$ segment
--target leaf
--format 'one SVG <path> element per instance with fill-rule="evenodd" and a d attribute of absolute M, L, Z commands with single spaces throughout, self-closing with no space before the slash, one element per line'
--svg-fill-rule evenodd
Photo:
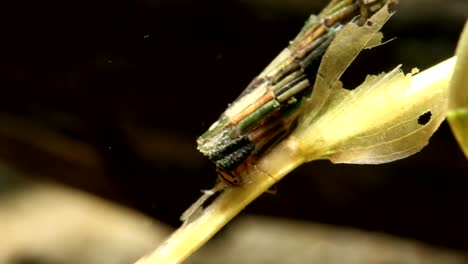
<path fill-rule="evenodd" d="M 417 152 L 428 143 L 430 137 L 444 119 L 447 105 L 447 98 L 446 89 L 435 89 L 431 91 L 426 90 L 413 92 L 411 88 L 413 86 L 411 73 L 405 76 L 398 67 L 389 73 L 376 76 L 369 76 L 364 83 L 353 91 L 339 104 L 321 119 L 328 123 L 328 129 L 320 131 L 325 134 L 324 139 L 331 143 L 324 156 L 335 163 L 375 164 L 388 162 L 407 157 Z"/>
<path fill-rule="evenodd" d="M 431 80 L 438 84 L 428 88 L 420 89 L 425 80 L 431 78 L 432 71 L 419 75 L 413 80 L 412 74 L 404 75 L 401 71 L 399 66 L 390 72 L 376 76 L 368 76 L 362 85 L 351 91 L 343 89 L 339 79 L 344 71 L 362 49 L 367 47 L 368 43 L 375 45 L 375 36 L 390 15 L 384 7 L 370 19 L 371 23 L 361 27 L 350 23 L 339 33 L 324 56 L 319 71 L 312 96 L 305 104 L 309 109 L 301 119 L 297 129 L 292 135 L 300 142 L 308 160 L 328 159 L 335 163 L 375 164 L 388 162 L 407 157 L 417 152 L 427 144 L 430 137 L 444 119 L 447 107 L 447 89 L 448 79 L 447 74 L 439 80 Z M 453 60 L 444 64 L 448 67 L 453 64 Z"/>
<path fill-rule="evenodd" d="M 468 159 L 468 22 L 467 22 L 462 33 L 458 44 L 456 53 L 458 57 L 453 76 L 450 83 L 449 94 L 449 110 L 447 114 L 447 118 L 451 128 L 460 146 L 464 152 L 467 159 Z"/>
<path fill-rule="evenodd" d="M 317 75 L 311 98 L 306 101 L 304 106 L 306 115 L 302 117 L 300 122 L 307 125 L 313 121 L 316 115 L 327 110 L 326 103 L 332 103 L 338 101 L 343 92 L 341 88 L 341 83 L 339 79 L 345 71 L 358 55 L 362 49 L 372 46 L 378 45 L 382 39 L 382 35 L 379 31 L 392 14 L 388 12 L 388 6 L 386 5 L 365 22 L 364 26 L 359 26 L 351 22 L 346 25 L 336 36 L 323 56 Z M 329 98 L 331 96 L 334 98 Z"/>

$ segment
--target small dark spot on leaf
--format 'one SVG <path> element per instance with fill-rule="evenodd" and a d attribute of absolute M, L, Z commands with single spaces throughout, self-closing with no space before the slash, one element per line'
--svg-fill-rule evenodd
<path fill-rule="evenodd" d="M 369 20 L 367 20 L 366 23 L 367 26 L 372 26 L 373 24 L 373 22 Z"/>
<path fill-rule="evenodd" d="M 423 114 L 419 116 L 418 120 L 418 124 L 421 125 L 426 125 L 430 120 L 432 115 L 430 111 L 428 111 Z"/>

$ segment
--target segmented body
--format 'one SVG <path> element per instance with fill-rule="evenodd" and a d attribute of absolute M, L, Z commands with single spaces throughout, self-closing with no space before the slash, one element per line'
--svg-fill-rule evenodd
<path fill-rule="evenodd" d="M 362 23 L 385 4 L 388 0 L 332 0 L 326 8 L 317 16 L 312 15 L 296 38 L 267 66 L 265 70 L 252 81 L 244 91 L 210 128 L 197 141 L 199 150 L 217 165 L 219 177 L 230 185 L 239 185 L 243 182 L 237 175 L 236 171 L 242 163 L 249 159 L 254 158 L 275 144 L 285 136 L 294 128 L 302 100 L 310 94 L 315 79 L 314 66 L 319 60 L 340 28 L 353 19 L 358 23 Z"/>

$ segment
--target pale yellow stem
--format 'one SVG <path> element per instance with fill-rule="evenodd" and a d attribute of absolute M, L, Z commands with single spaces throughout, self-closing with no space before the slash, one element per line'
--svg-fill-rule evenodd
<path fill-rule="evenodd" d="M 137 264 L 167 264 L 180 263 L 188 257 L 205 243 L 218 231 L 253 200 L 268 189 L 281 178 L 304 162 L 303 155 L 296 142 L 293 138 L 288 138 L 282 142 L 275 148 L 261 159 L 255 164 L 246 169 L 242 177 L 246 183 L 240 187 L 228 188 L 209 206 L 193 221 L 182 226 L 177 230 L 162 244 L 150 255 L 139 260 Z"/>
<path fill-rule="evenodd" d="M 459 58 L 455 67 L 454 73 L 450 83 L 449 96 L 449 110 L 447 114 L 447 119 L 458 142 L 467 159 L 468 159 L 468 21 L 467 21 L 457 46 L 457 57 Z"/>

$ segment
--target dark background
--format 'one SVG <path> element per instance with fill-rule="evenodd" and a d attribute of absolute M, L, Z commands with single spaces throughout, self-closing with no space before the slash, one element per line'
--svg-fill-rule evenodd
<path fill-rule="evenodd" d="M 210 1 L 31 1 L 2 4 L 0 67 L 0 162 L 29 174 L 32 179 L 50 179 L 70 185 L 136 209 L 172 225 L 179 225 L 178 217 L 199 195 L 199 190 L 210 188 L 216 177 L 214 165 L 197 152 L 195 141 L 243 89 L 288 43 L 298 32 L 310 13 L 318 13 L 327 1 L 247 1 Z M 408 159 L 376 166 L 334 165 L 327 161 L 314 162 L 302 166 L 278 184 L 278 195 L 263 195 L 245 210 L 250 213 L 307 220 L 385 232 L 404 237 L 409 237 L 439 246 L 468 250 L 468 165 L 445 121 L 424 150 Z M 378 73 L 402 63 L 405 69 L 416 67 L 424 69 L 453 55 L 457 40 L 468 13 L 468 3 L 463 0 L 402 0 L 399 10 L 383 29 L 387 37 L 397 39 L 360 57 L 345 75 L 345 85 L 357 84 L 369 73 Z M 19 187 L 17 179 L 0 175 L 0 189 L 5 195 Z"/>

